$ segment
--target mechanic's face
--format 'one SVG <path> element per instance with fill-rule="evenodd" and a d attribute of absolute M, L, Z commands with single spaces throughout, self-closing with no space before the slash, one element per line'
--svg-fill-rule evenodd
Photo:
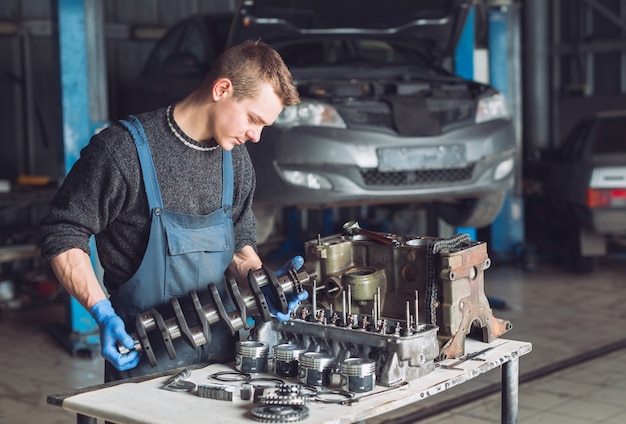
<path fill-rule="evenodd" d="M 231 150 L 235 145 L 242 144 L 249 140 L 256 143 L 260 140 L 261 132 L 264 127 L 272 125 L 282 110 L 282 102 L 276 94 L 270 84 L 262 83 L 257 96 L 253 98 L 249 98 L 238 101 L 234 101 L 232 97 L 233 90 L 232 83 L 227 79 L 222 79 L 216 83 L 213 95 L 216 102 L 217 110 L 212 123 L 212 135 L 223 150 Z"/>

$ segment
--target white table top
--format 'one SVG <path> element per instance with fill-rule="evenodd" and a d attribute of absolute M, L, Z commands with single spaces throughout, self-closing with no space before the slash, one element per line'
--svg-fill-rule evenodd
<path fill-rule="evenodd" d="M 64 398 L 62 405 L 64 409 L 99 419 L 128 424 L 169 424 L 173 422 L 196 423 L 216 422 L 227 423 L 255 422 L 248 411 L 259 404 L 239 399 L 237 390 L 232 402 L 199 397 L 193 392 L 172 392 L 161 388 L 172 376 L 157 378 L 138 383 L 124 383 L 109 387 L 96 389 Z M 309 418 L 300 422 L 305 424 L 314 423 L 350 423 L 388 412 L 437 394 L 465 382 L 530 352 L 532 348 L 531 343 L 504 339 L 499 339 L 489 344 L 467 338 L 466 343 L 466 354 L 492 348 L 478 357 L 483 360 L 468 360 L 457 365 L 452 369 L 443 369 L 442 365 L 450 365 L 458 360 L 452 359 L 440 362 L 433 372 L 412 381 L 405 387 L 365 398 L 352 406 L 312 402 L 307 405 L 310 412 Z M 207 377 L 211 374 L 221 370 L 233 370 L 228 365 L 216 364 L 193 370 L 188 380 L 198 384 L 217 383 Z M 385 386 L 377 386 L 375 392 L 387 390 Z M 296 382 L 285 379 L 288 384 Z"/>

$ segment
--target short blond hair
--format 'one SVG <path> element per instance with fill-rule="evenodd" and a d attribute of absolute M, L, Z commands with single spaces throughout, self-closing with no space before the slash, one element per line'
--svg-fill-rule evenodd
<path fill-rule="evenodd" d="M 203 85 L 207 89 L 211 88 L 216 81 L 221 78 L 229 78 L 233 85 L 233 99 L 238 101 L 258 95 L 260 82 L 265 82 L 271 85 L 284 106 L 291 106 L 300 103 L 299 95 L 293 81 L 292 75 L 278 52 L 259 40 L 254 41 L 250 40 L 225 50 L 212 64 L 204 80 Z"/>

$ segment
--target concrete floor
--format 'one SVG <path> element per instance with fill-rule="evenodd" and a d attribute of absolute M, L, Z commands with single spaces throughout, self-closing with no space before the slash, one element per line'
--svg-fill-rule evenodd
<path fill-rule="evenodd" d="M 626 333 L 623 326 L 626 321 L 626 260 L 622 257 L 603 258 L 592 274 L 578 275 L 565 272 L 553 265 L 540 263 L 534 271 L 528 272 L 517 267 L 494 264 L 485 274 L 486 293 L 489 297 L 506 301 L 506 309 L 494 309 L 494 316 L 512 321 L 513 328 L 505 338 L 533 342 L 533 351 L 520 359 L 519 423 L 529 423 L 608 423 L 626 423 Z M 93 358 L 72 357 L 48 334 L 50 324 L 64 322 L 64 308 L 61 303 L 15 310 L 0 311 L 0 344 L 1 348 L 0 373 L 0 423 L 75 423 L 75 416 L 55 406 L 48 405 L 46 399 L 49 394 L 63 393 L 102 382 L 103 360 L 96 354 Z M 495 423 L 500 421 L 499 371 L 493 371 L 463 385 L 399 411 L 368 421 L 368 423 Z M 474 393 L 483 393 L 481 397 L 470 403 L 463 402 Z"/>

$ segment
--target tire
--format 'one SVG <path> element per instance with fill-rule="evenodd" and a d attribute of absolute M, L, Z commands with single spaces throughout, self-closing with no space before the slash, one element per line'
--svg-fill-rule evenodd
<path fill-rule="evenodd" d="M 584 241 L 589 239 L 591 232 L 584 230 L 579 224 L 569 228 L 566 234 L 571 238 L 565 245 L 565 249 L 567 249 L 568 259 L 567 267 L 573 272 L 579 274 L 585 274 L 592 273 L 595 268 L 596 257 L 591 255 L 584 255 L 582 251 L 586 250 L 583 247 Z"/>
<path fill-rule="evenodd" d="M 453 227 L 467 227 L 482 228 L 490 225 L 497 217 L 505 200 L 506 190 L 488 194 L 481 197 L 465 199 L 455 202 L 438 202 L 435 204 L 437 216 Z"/>
<path fill-rule="evenodd" d="M 279 216 L 280 208 L 276 206 L 267 204 L 257 204 L 253 203 L 253 211 L 256 218 L 256 230 L 257 244 L 265 243 L 274 231 L 277 216 Z"/>

